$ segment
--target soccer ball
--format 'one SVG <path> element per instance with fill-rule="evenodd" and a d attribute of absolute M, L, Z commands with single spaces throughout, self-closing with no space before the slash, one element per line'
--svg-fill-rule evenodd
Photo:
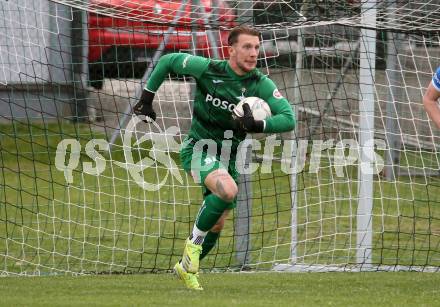
<path fill-rule="evenodd" d="M 233 110 L 233 115 L 236 117 L 243 117 L 244 113 L 243 112 L 243 105 L 244 103 L 248 103 L 252 112 L 253 116 L 255 120 L 263 120 L 271 116 L 271 111 L 269 105 L 262 99 L 258 97 L 246 97 L 239 102 Z"/>

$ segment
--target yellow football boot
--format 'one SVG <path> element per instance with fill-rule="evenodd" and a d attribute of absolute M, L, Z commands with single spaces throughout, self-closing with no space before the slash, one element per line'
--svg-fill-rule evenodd
<path fill-rule="evenodd" d="M 174 267 L 174 272 L 177 277 L 183 281 L 188 289 L 197 290 L 203 290 L 203 288 L 199 283 L 197 278 L 199 274 L 190 273 L 186 272 L 181 263 L 177 262 Z"/>

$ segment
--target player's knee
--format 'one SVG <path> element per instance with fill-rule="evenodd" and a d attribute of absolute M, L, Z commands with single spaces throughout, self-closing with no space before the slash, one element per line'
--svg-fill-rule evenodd
<path fill-rule="evenodd" d="M 233 181 L 232 181 L 224 184 L 224 188 L 219 191 L 218 190 L 219 197 L 223 200 L 227 202 L 232 202 L 235 198 L 238 192 L 238 188 L 235 182 Z"/>
<path fill-rule="evenodd" d="M 238 188 L 236 183 L 232 177 L 226 171 L 222 169 L 218 169 L 209 174 L 206 178 L 204 182 L 208 189 L 211 191 L 222 200 L 229 203 L 234 200 L 238 192 Z"/>

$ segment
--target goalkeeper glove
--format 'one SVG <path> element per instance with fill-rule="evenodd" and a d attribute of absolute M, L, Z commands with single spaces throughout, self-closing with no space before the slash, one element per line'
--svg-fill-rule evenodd
<path fill-rule="evenodd" d="M 263 132 L 264 128 L 264 121 L 262 120 L 255 120 L 253 116 L 252 112 L 248 103 L 244 103 L 243 106 L 243 116 L 241 117 L 236 118 L 236 124 L 238 127 L 238 129 L 242 130 L 249 133 L 259 133 Z"/>
<path fill-rule="evenodd" d="M 155 94 L 155 93 L 149 91 L 144 89 L 142 93 L 141 97 L 138 103 L 133 107 L 133 111 L 135 115 L 139 116 L 140 115 L 148 116 L 149 117 L 154 121 L 156 120 L 156 114 L 154 110 L 153 109 L 152 105 Z M 146 122 L 148 121 L 143 120 Z"/>

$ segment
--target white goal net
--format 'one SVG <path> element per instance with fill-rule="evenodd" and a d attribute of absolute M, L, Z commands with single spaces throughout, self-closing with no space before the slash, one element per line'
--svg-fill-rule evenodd
<path fill-rule="evenodd" d="M 132 110 L 150 73 L 161 55 L 172 52 L 185 52 L 213 58 L 227 59 L 227 31 L 239 24 L 251 24 L 263 33 L 258 69 L 270 76 L 295 110 L 297 125 L 293 134 L 268 136 L 258 140 L 248 157 L 256 170 L 241 177 L 238 205 L 227 222 L 218 243 L 200 265 L 206 270 L 260 270 L 315 271 L 402 270 L 437 271 L 440 267 L 440 166 L 438 150 L 439 133 L 423 109 L 422 96 L 440 62 L 440 5 L 435 1 L 387 0 L 253 1 L 205 0 L 192 1 L 108 0 L 10 0 L 0 2 L 0 270 L 3 275 L 79 274 L 92 273 L 127 273 L 168 271 L 181 256 L 183 244 L 189 233 L 202 200 L 201 188 L 181 168 L 178 151 L 191 123 L 194 80 L 184 76 L 169 76 L 157 94 L 154 104 L 158 117 L 155 124 L 146 124 L 132 116 Z"/>

